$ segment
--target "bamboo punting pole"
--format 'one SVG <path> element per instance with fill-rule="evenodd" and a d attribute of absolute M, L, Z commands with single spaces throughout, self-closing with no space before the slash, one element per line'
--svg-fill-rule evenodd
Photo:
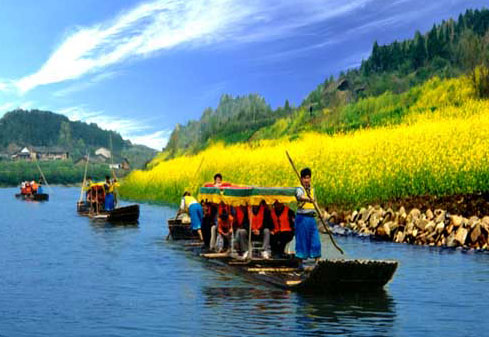
<path fill-rule="evenodd" d="M 317 204 L 316 200 L 312 199 L 309 191 L 305 187 L 303 184 L 299 173 L 295 166 L 293 161 L 288 152 L 287 150 L 286 153 L 287 157 L 303 188 L 307 195 L 307 197 L 313 200 L 313 204 L 316 211 L 320 220 L 323 225 L 325 230 L 329 236 L 335 248 L 342 254 L 344 254 L 343 250 L 337 245 L 329 228 L 325 223 L 320 211 L 319 207 Z"/>
<path fill-rule="evenodd" d="M 86 182 L 86 178 L 88 166 L 89 160 L 89 152 L 87 155 L 87 161 L 85 167 L 84 176 L 82 184 L 80 193 L 79 202 L 83 201 L 83 189 L 85 186 Z"/>
<path fill-rule="evenodd" d="M 46 185 L 49 189 L 51 192 L 52 194 L 53 192 L 53 191 L 49 185 L 46 178 L 45 177 L 43 173 L 37 160 L 37 158 L 34 158 L 34 160 L 41 175 Z"/>
<path fill-rule="evenodd" d="M 202 157 L 202 158 L 199 165 L 196 170 L 193 177 L 195 178 L 192 180 L 195 180 L 202 166 L 205 157 Z M 180 208 L 177 212 L 176 216 L 175 214 L 175 220 L 177 217 L 180 213 Z M 166 240 L 169 240 L 171 233 L 169 232 L 166 238 Z"/>

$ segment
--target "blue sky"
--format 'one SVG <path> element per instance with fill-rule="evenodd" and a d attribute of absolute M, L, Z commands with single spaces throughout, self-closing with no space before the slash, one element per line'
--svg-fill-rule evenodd
<path fill-rule="evenodd" d="M 282 0 L 161 0 L 157 1 L 43 0 L 3 0 L 0 4 L 0 39 L 2 46 L 0 57 L 0 115 L 16 108 L 49 110 L 67 115 L 71 119 L 97 123 L 103 128 L 116 130 L 131 141 L 159 149 L 164 145 L 175 124 L 198 118 L 206 107 L 216 107 L 221 94 L 243 95 L 254 92 L 262 95 L 274 108 L 283 104 L 286 99 L 297 106 L 325 78 L 359 65 L 362 59 L 368 57 L 375 39 L 381 44 L 412 37 L 417 29 L 424 32 L 444 19 L 455 18 L 468 8 L 479 8 L 489 5 L 489 1 L 463 0 L 438 1 L 402 0 Z"/>

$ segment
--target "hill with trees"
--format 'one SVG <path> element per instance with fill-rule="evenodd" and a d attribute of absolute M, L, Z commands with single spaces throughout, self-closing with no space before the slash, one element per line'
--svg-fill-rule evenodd
<path fill-rule="evenodd" d="M 312 131 L 329 133 L 346 132 L 360 128 L 396 123 L 418 98 L 421 92 L 420 85 L 433 77 L 444 79 L 457 77 L 463 74 L 470 74 L 471 84 L 479 98 L 489 97 L 489 9 L 480 10 L 468 10 L 456 20 L 450 19 L 432 27 L 430 31 L 423 34 L 417 30 L 413 38 L 384 45 L 373 43 L 371 56 L 361 62 L 361 67 L 340 73 L 337 78 L 329 77 L 308 95 L 298 107 L 291 107 L 287 100 L 283 106 L 273 110 L 260 95 L 252 95 L 237 97 L 223 95 L 216 109 L 208 108 L 204 111 L 200 120 L 176 126 L 164 151 L 164 157 L 171 158 L 187 153 L 196 153 L 215 142 L 235 143 L 275 138 L 284 136 L 295 137 L 301 132 Z M 381 99 L 372 101 L 372 97 Z M 380 102 L 381 107 L 374 106 Z"/>
<path fill-rule="evenodd" d="M 154 156 L 155 151 L 145 146 L 132 144 L 129 140 L 124 140 L 120 134 L 114 131 L 104 130 L 93 123 L 89 124 L 79 121 L 71 121 L 66 116 L 48 111 L 34 110 L 27 111 L 19 109 L 6 113 L 0 120 L 0 152 L 9 153 L 21 147 L 28 146 L 41 147 L 60 147 L 70 153 L 70 157 L 75 161 L 89 153 L 93 155 L 95 150 L 102 147 L 112 150 L 115 161 L 127 158 L 133 167 L 141 167 Z"/>

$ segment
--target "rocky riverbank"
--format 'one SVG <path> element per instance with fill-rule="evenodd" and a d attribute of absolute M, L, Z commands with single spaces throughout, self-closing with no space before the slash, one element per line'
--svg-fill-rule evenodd
<path fill-rule="evenodd" d="M 333 212 L 329 213 L 325 212 L 324 216 L 330 223 L 339 225 L 339 232 L 351 232 L 363 235 L 368 235 L 381 240 L 419 245 L 446 247 L 459 247 L 482 250 L 487 250 L 489 245 L 489 217 L 485 211 L 488 206 L 485 196 L 479 195 L 470 197 L 464 196 L 451 197 L 450 201 L 441 199 L 448 207 L 435 209 L 414 207 L 407 210 L 403 205 L 396 210 L 390 207 L 386 208 L 379 206 L 371 206 L 350 212 Z M 420 204 L 429 206 L 430 202 L 424 203 L 419 199 Z M 468 216 L 468 212 L 478 215 Z"/>

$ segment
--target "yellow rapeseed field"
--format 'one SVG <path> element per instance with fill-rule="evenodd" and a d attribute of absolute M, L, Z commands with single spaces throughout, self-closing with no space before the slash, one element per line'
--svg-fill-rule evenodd
<path fill-rule="evenodd" d="M 320 203 L 352 206 L 399 197 L 430 194 L 441 195 L 489 190 L 489 102 L 475 99 L 465 78 L 441 81 L 436 78 L 423 86 L 423 94 L 401 124 L 329 136 L 324 134 L 306 133 L 292 142 L 286 139 L 261 141 L 257 143 L 226 146 L 218 143 L 196 155 L 181 157 L 166 161 L 156 158 L 151 171 L 133 171 L 124 181 L 121 190 L 123 196 L 136 199 L 176 202 L 186 188 L 195 193 L 200 185 L 211 180 L 214 173 L 221 172 L 225 181 L 244 184 L 266 186 L 294 186 L 298 183 L 284 153 L 288 150 L 298 167 L 310 166 L 313 173 L 313 183 Z M 453 95 L 446 94 L 449 89 Z"/>

